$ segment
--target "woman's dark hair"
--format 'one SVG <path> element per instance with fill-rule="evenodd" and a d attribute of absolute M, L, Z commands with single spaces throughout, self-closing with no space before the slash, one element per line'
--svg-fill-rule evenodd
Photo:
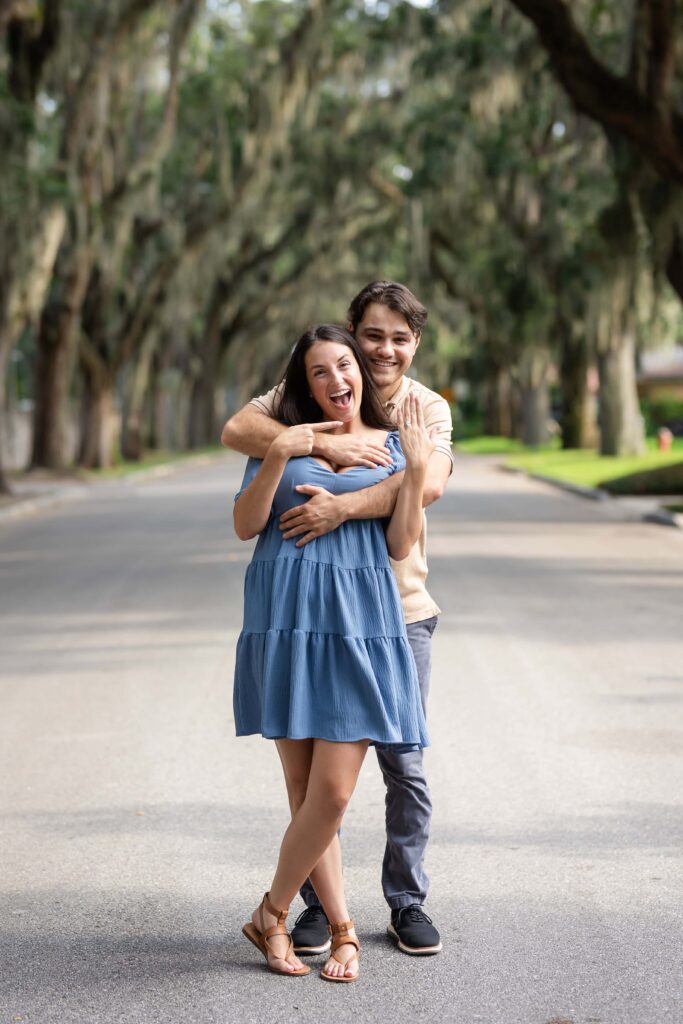
<path fill-rule="evenodd" d="M 322 410 L 311 395 L 306 373 L 305 358 L 307 351 L 318 342 L 330 341 L 345 345 L 351 350 L 359 366 L 362 383 L 362 394 L 360 412 L 362 422 L 369 427 L 381 429 L 391 429 L 392 425 L 387 417 L 368 369 L 365 357 L 353 335 L 343 328 L 332 324 L 322 324 L 308 330 L 303 334 L 294 347 L 281 384 L 280 398 L 275 410 L 278 419 L 289 426 L 313 422 L 320 422 L 323 418 Z"/>
<path fill-rule="evenodd" d="M 419 336 L 427 320 L 427 309 L 405 285 L 391 281 L 374 281 L 365 286 L 355 297 L 352 301 L 348 312 L 349 321 L 355 332 L 369 304 L 376 303 L 382 305 L 403 316 L 414 335 Z"/>

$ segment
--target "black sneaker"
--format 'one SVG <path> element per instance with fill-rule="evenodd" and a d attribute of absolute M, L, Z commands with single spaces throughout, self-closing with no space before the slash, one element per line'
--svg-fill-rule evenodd
<path fill-rule="evenodd" d="M 389 935 L 397 941 L 398 948 L 405 953 L 413 955 L 429 955 L 438 953 L 443 949 L 439 934 L 430 917 L 424 913 L 422 906 L 414 904 L 407 907 L 392 910 L 391 917 L 391 922 L 387 930 Z"/>
<path fill-rule="evenodd" d="M 331 939 L 328 930 L 328 919 L 321 906 L 316 905 L 309 906 L 298 916 L 291 934 L 295 953 L 300 956 L 323 954 L 331 948 Z"/>

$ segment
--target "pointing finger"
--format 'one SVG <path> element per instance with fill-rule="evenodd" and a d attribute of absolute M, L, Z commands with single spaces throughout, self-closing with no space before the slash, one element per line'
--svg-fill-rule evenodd
<path fill-rule="evenodd" d="M 311 429 L 315 431 L 321 431 L 330 430 L 342 426 L 342 421 L 324 421 L 324 422 L 305 424 Z"/>

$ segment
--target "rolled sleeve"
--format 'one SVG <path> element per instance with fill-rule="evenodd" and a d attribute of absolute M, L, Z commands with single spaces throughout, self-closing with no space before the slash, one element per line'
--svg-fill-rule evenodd
<path fill-rule="evenodd" d="M 425 426 L 428 432 L 433 433 L 433 438 L 435 442 L 435 451 L 441 452 L 449 459 L 452 472 L 453 466 L 452 435 L 452 419 L 449 404 L 440 396 L 433 394 L 424 399 L 422 404 Z"/>
<path fill-rule="evenodd" d="M 277 419 L 275 411 L 277 403 L 281 395 L 282 385 L 279 384 L 263 395 L 252 398 L 248 404 L 253 406 L 262 413 L 272 418 Z"/>

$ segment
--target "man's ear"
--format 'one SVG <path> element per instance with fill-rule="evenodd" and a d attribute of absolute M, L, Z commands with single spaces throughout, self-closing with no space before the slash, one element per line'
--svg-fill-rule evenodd
<path fill-rule="evenodd" d="M 349 322 L 347 326 L 347 330 L 353 335 L 355 336 L 355 329 L 352 323 Z"/>
<path fill-rule="evenodd" d="M 415 337 L 416 345 L 416 351 L 419 346 L 421 339 L 421 333 L 417 333 L 413 336 Z"/>

